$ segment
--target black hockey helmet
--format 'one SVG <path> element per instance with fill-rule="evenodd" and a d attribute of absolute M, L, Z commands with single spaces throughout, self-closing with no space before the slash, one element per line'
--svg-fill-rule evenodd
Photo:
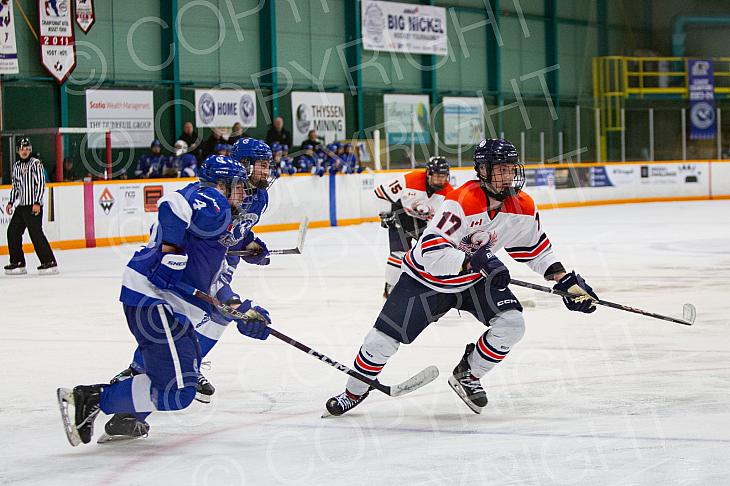
<path fill-rule="evenodd" d="M 499 201 L 503 201 L 509 196 L 515 195 L 523 188 L 525 181 L 524 167 L 519 160 L 519 155 L 514 145 L 509 141 L 502 139 L 485 139 L 480 142 L 475 149 L 474 154 L 474 166 L 477 176 L 485 190 L 493 197 Z M 508 186 L 498 191 L 494 186 L 493 173 L 493 167 L 500 164 L 509 164 L 513 166 L 514 170 L 512 174 L 512 179 Z M 482 166 L 486 169 L 482 172 Z"/>
<path fill-rule="evenodd" d="M 16 151 L 18 151 L 22 148 L 26 147 L 32 151 L 32 145 L 29 138 L 25 136 L 21 136 L 16 139 Z"/>
<path fill-rule="evenodd" d="M 445 157 L 430 157 L 426 165 L 427 183 L 433 190 L 437 191 L 442 189 L 445 183 L 438 185 L 431 183 L 431 175 L 446 175 L 448 180 L 450 169 L 449 163 Z"/>
<path fill-rule="evenodd" d="M 426 171 L 428 175 L 437 174 L 444 174 L 448 175 L 450 168 L 449 163 L 445 157 L 439 157 L 430 157 L 426 165 Z"/>

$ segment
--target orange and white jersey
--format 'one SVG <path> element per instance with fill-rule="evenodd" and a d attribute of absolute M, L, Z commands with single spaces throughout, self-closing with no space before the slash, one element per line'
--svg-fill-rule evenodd
<path fill-rule="evenodd" d="M 427 221 L 431 220 L 436 210 L 453 189 L 451 185 L 447 182 L 442 189 L 430 195 L 427 191 L 427 175 L 425 169 L 417 169 L 398 177 L 390 182 L 377 186 L 374 191 L 377 197 L 385 202 L 396 204 L 400 201 L 404 211 L 408 216 Z"/>
<path fill-rule="evenodd" d="M 543 276 L 550 266 L 559 262 L 553 252 L 549 239 L 542 230 L 534 201 L 527 193 L 521 192 L 505 200 L 501 208 L 495 211 L 487 211 L 487 198 L 479 182 L 473 179 L 449 194 L 436 212 L 433 218 L 416 244 L 404 257 L 403 266 L 408 274 L 430 288 L 441 292 L 452 293 L 460 292 L 483 278 L 479 273 L 461 271 L 466 254 L 471 255 L 481 246 L 488 245 L 493 253 L 502 248 L 516 261 L 525 263 L 533 270 Z"/>

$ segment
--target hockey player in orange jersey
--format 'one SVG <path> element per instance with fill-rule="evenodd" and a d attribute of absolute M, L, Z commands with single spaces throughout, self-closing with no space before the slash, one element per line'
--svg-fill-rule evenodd
<path fill-rule="evenodd" d="M 413 242 L 418 239 L 439 206 L 453 189 L 449 183 L 449 164 L 445 157 L 430 157 L 425 169 L 418 169 L 376 187 L 374 191 L 377 198 L 389 205 L 388 209 L 380 212 L 381 226 L 388 229 L 390 253 L 386 263 L 384 298 L 387 298 L 390 291 L 400 277 L 403 256 L 411 247 Z"/>
<path fill-rule="evenodd" d="M 572 271 L 568 274 L 552 250 L 551 242 L 543 231 L 534 201 L 522 190 L 525 180 L 523 167 L 513 144 L 503 139 L 482 140 L 475 149 L 474 161 L 477 178 L 452 191 L 438 209 L 414 247 L 405 254 L 403 261 L 404 270 L 355 358 L 354 369 L 374 380 L 401 344 L 410 344 L 430 324 L 453 308 L 470 313 L 488 328 L 473 344 L 467 344 L 465 352 L 448 380 L 449 385 L 474 413 L 480 413 L 487 403 L 487 397 L 479 379 L 502 361 L 523 336 L 525 328 L 521 305 L 509 288 L 510 272 L 493 253 L 502 248 L 514 259 L 525 264 L 547 280 L 556 281 L 554 288 L 576 295 L 563 301 L 569 310 L 589 313 L 595 311 L 596 294 L 581 276 Z M 369 385 L 350 377 L 344 392 L 329 399 L 326 404 L 327 414 L 341 415 L 360 403 L 369 395 Z"/>

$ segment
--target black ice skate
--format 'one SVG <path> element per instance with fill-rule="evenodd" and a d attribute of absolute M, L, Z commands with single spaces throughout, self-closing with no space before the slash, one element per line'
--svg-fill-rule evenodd
<path fill-rule="evenodd" d="M 467 405 L 475 413 L 480 414 L 483 408 L 487 405 L 488 401 L 486 393 L 482 387 L 479 379 L 472 375 L 468 360 L 469 355 L 475 350 L 475 344 L 471 343 L 466 346 L 465 352 L 461 360 L 455 368 L 452 375 L 448 380 L 448 384 Z"/>
<path fill-rule="evenodd" d="M 113 385 L 117 383 L 128 379 L 140 374 L 140 373 L 130 366 L 113 377 L 110 381 L 110 385 Z"/>
<path fill-rule="evenodd" d="M 105 431 L 97 441 L 98 444 L 112 442 L 139 439 L 147 437 L 151 426 L 147 422 L 138 420 L 133 414 L 119 413 L 113 416 L 105 425 Z"/>
<path fill-rule="evenodd" d="M 25 263 L 19 263 L 11 263 L 5 266 L 4 265 L 4 270 L 7 275 L 23 275 L 27 273 Z"/>
<path fill-rule="evenodd" d="M 44 263 L 37 267 L 39 274 L 44 275 L 48 275 L 55 274 L 59 273 L 57 264 L 54 260 L 50 262 Z"/>
<path fill-rule="evenodd" d="M 101 385 L 81 385 L 75 387 L 71 390 L 64 388 L 57 389 L 57 396 L 66 434 L 69 442 L 74 447 L 82 443 L 89 443 L 93 434 L 93 424 L 100 410 L 99 403 L 102 389 Z M 73 416 L 69 415 L 73 407 Z"/>
<path fill-rule="evenodd" d="M 196 384 L 196 393 L 195 400 L 196 400 L 202 403 L 210 403 L 212 396 L 215 392 L 214 386 L 201 374 L 199 374 L 198 382 Z"/>
<path fill-rule="evenodd" d="M 329 416 L 339 416 L 352 409 L 364 400 L 368 395 L 372 387 L 362 395 L 358 396 L 353 394 L 346 390 L 342 393 L 329 399 L 326 403 L 326 410 L 321 417 L 325 418 Z"/>

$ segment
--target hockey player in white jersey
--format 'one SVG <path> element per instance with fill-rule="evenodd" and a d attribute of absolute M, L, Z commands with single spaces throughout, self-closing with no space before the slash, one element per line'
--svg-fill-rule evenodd
<path fill-rule="evenodd" d="M 390 291 L 400 277 L 403 256 L 411 247 L 413 242 L 418 239 L 437 209 L 453 188 L 448 182 L 450 173 L 448 161 L 443 157 L 430 157 L 425 169 L 417 169 L 376 187 L 374 191 L 376 197 L 389 206 L 380 212 L 381 226 L 388 229 L 390 253 L 386 263 L 384 298 L 387 298 Z"/>
<path fill-rule="evenodd" d="M 401 345 L 412 343 L 426 327 L 454 308 L 471 314 L 488 328 L 474 343 L 467 344 L 465 352 L 447 383 L 476 414 L 487 405 L 487 395 L 479 380 L 504 359 L 524 334 L 525 326 L 520 303 L 509 288 L 510 272 L 493 253 L 502 248 L 515 260 L 524 263 L 547 280 L 557 281 L 553 288 L 576 295 L 563 301 L 569 310 L 590 313 L 596 310 L 593 300 L 599 298 L 582 277 L 573 271 L 566 273 L 541 225 L 534 201 L 523 191 L 524 171 L 514 145 L 503 139 L 482 140 L 475 149 L 474 158 L 477 180 L 469 181 L 449 194 L 414 247 L 406 253 L 403 262 L 404 270 L 355 358 L 354 369 L 374 380 Z M 349 377 L 344 392 L 329 399 L 326 404 L 327 413 L 340 416 L 363 401 L 369 393 L 369 385 Z"/>

